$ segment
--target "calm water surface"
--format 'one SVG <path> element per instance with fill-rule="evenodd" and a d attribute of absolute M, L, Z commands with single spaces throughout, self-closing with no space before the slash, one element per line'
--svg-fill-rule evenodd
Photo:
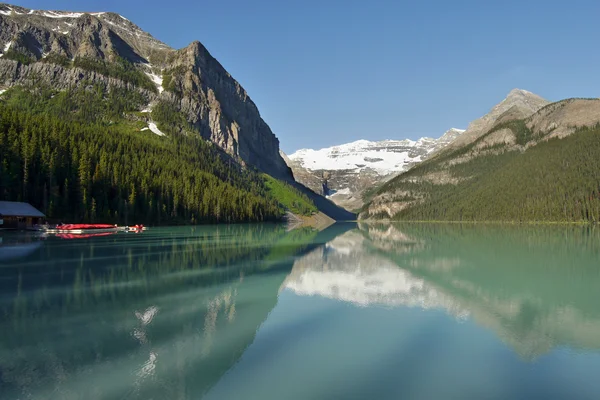
<path fill-rule="evenodd" d="M 335 225 L 325 230 L 299 229 L 288 231 L 281 225 L 216 226 L 154 229 L 144 233 L 74 239 L 3 233 L 0 237 L 0 399 L 510 399 L 600 399 L 600 229 L 592 227 L 521 227 L 438 225 L 349 225 Z"/>

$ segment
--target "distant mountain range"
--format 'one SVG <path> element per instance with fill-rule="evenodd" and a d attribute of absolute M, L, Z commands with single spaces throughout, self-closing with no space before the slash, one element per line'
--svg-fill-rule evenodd
<path fill-rule="evenodd" d="M 386 140 L 377 142 L 361 140 L 350 143 L 318 150 L 308 149 L 299 150 L 284 158 L 292 170 L 296 179 L 314 191 L 329 197 L 335 203 L 351 210 L 360 208 L 363 204 L 363 197 L 366 191 L 400 173 L 405 171 L 451 143 L 465 131 L 453 128 L 437 139 L 425 137 L 415 141 L 409 139 L 399 140 Z"/>

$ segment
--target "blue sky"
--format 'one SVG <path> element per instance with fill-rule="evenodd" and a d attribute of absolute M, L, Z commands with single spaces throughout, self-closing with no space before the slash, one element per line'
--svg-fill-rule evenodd
<path fill-rule="evenodd" d="M 283 150 L 290 153 L 300 148 L 319 148 L 361 139 L 378 140 L 439 136 L 450 127 L 465 128 L 470 121 L 484 114 L 514 87 L 530 90 L 550 100 L 572 97 L 598 97 L 600 86 L 600 54 L 598 50 L 600 1 L 498 1 L 302 0 L 169 0 L 102 0 L 13 0 L 14 4 L 30 8 L 84 11 L 113 11 L 122 14 L 159 39 L 176 48 L 184 47 L 194 40 L 200 40 L 208 49 L 246 89 L 279 139 Z"/>

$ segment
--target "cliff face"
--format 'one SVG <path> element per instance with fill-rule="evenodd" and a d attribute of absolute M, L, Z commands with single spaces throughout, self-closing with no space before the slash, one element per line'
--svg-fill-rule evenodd
<path fill-rule="evenodd" d="M 187 115 L 190 122 L 197 127 L 205 138 L 211 140 L 229 153 L 239 156 L 243 161 L 282 179 L 293 179 L 290 171 L 279 153 L 279 141 L 261 117 L 257 108 L 244 89 L 199 42 L 195 42 L 187 47 L 174 53 L 170 62 L 164 70 L 170 79 L 167 91 L 176 95 L 174 99 L 179 99 L 179 108 Z"/>
<path fill-rule="evenodd" d="M 60 90 L 81 85 L 98 84 L 110 88 L 125 88 L 138 91 L 147 99 L 149 109 L 159 102 L 169 102 L 185 115 L 187 122 L 193 125 L 205 139 L 210 140 L 243 164 L 252 165 L 277 178 L 292 181 L 293 175 L 279 153 L 279 141 L 261 117 L 256 106 L 242 87 L 198 41 L 180 50 L 175 50 L 157 40 L 122 16 L 112 13 L 84 13 L 32 10 L 0 3 L 0 84 L 3 89 L 16 85 L 44 83 Z M 100 61 L 106 65 L 118 64 L 124 61 L 151 79 L 157 88 L 142 87 L 98 70 L 83 69 L 64 64 L 78 59 Z"/>

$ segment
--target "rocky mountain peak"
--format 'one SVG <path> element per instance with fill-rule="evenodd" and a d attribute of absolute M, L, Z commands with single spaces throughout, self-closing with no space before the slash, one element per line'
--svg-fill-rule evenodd
<path fill-rule="evenodd" d="M 531 92 L 521 89 L 512 89 L 503 100 L 492 108 L 489 113 L 478 119 L 470 123 L 466 131 L 450 144 L 454 148 L 460 147 L 473 142 L 482 135 L 488 132 L 498 121 L 505 122 L 509 120 L 520 119 L 529 117 L 543 107 L 551 102 Z"/>
<path fill-rule="evenodd" d="M 533 93 L 526 90 L 520 89 L 515 88 L 509 92 L 507 96 L 504 101 L 499 104 L 507 103 L 504 107 L 508 106 L 511 107 L 515 105 L 521 105 L 533 114 L 535 112 L 540 108 L 549 103 L 546 99 L 543 98 L 538 95 Z"/>
<path fill-rule="evenodd" d="M 54 52 L 70 58 L 78 57 L 92 57 L 110 60 L 116 56 L 125 58 L 134 63 L 148 62 L 152 56 L 152 62 L 164 62 L 166 56 L 161 53 L 174 51 L 166 45 L 156 39 L 123 16 L 110 12 L 82 12 L 39 10 L 34 10 L 2 3 L 0 7 L 0 40 L 5 46 L 14 39 L 18 39 L 15 34 L 26 32 L 36 40 L 30 40 L 30 46 L 24 46 L 20 51 L 39 59 L 42 53 Z M 107 45 L 107 42 L 123 42 L 133 50 L 118 51 L 122 44 Z M 85 45 L 82 52 L 77 51 L 82 43 L 91 45 Z M 43 46 L 49 41 L 53 42 L 53 46 Z M 39 53 L 36 49 L 42 49 Z"/>
<path fill-rule="evenodd" d="M 455 140 L 461 135 L 465 132 L 465 129 L 452 128 L 448 130 L 438 139 L 437 140 L 436 147 L 440 147 L 438 148 L 444 147 Z"/>
<path fill-rule="evenodd" d="M 0 89 L 36 82 L 46 84 L 57 90 L 93 83 L 105 87 L 116 87 L 139 91 L 147 103 L 145 109 L 150 110 L 158 102 L 169 102 L 203 138 L 212 142 L 241 163 L 254 166 L 275 177 L 291 181 L 292 173 L 279 154 L 279 141 L 259 114 L 258 109 L 241 86 L 198 40 L 180 50 L 176 50 L 159 41 L 123 16 L 109 12 L 85 12 L 34 10 L 2 3 L 0 7 Z M 108 72 L 95 61 L 112 62 L 129 62 L 130 73 Z M 144 75 L 150 78 L 157 91 L 142 82 Z"/>
<path fill-rule="evenodd" d="M 519 96 L 531 96 L 540 97 L 533 93 L 523 89 L 515 88 L 511 90 L 507 96 L 508 99 L 508 97 Z"/>

